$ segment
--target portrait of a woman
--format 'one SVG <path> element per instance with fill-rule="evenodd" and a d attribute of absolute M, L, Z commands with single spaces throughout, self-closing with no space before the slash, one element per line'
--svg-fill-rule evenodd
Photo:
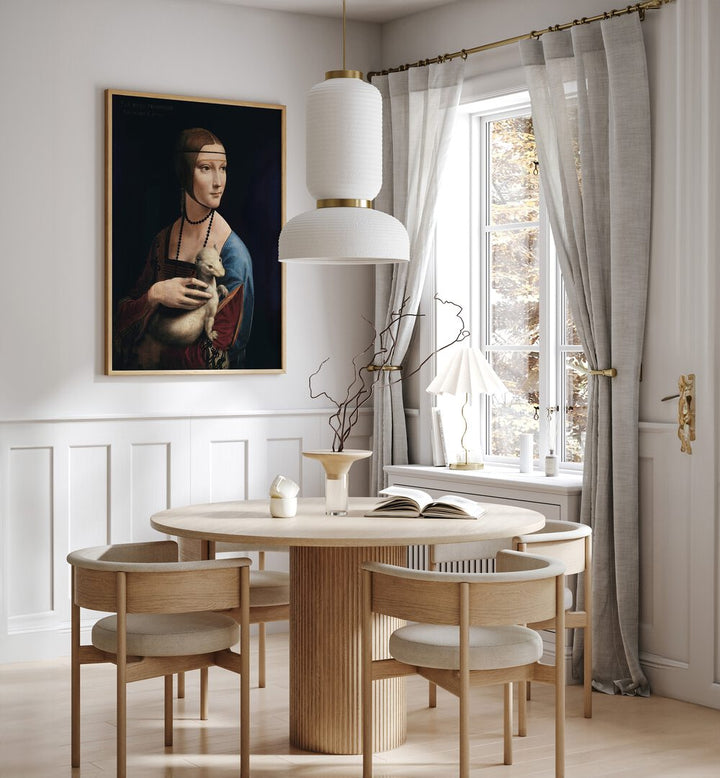
<path fill-rule="evenodd" d="M 154 369 L 213 369 L 242 368 L 252 325 L 254 302 L 252 262 L 248 249 L 218 210 L 226 186 L 228 162 L 224 145 L 210 130 L 192 127 L 181 132 L 175 151 L 175 164 L 181 191 L 181 213 L 173 223 L 160 231 L 153 240 L 144 269 L 133 292 L 119 303 L 116 330 L 120 360 L 127 368 Z M 214 325 L 218 336 L 211 341 L 204 332 L 192 344 L 154 343 L 148 348 L 147 339 L 155 339 L 147 330 L 152 316 L 160 305 L 178 312 L 194 310 L 204 305 L 210 297 L 206 282 L 195 278 L 195 260 L 200 250 L 213 245 L 219 252 L 225 273 L 221 281 L 227 292 L 219 303 Z"/>
<path fill-rule="evenodd" d="M 282 369 L 282 271 L 277 259 L 277 238 L 282 220 L 282 111 L 260 111 L 245 104 L 231 106 L 125 93 L 111 93 L 108 109 L 114 134 L 110 140 L 112 211 L 107 215 L 111 226 L 109 272 L 112 288 L 108 344 L 110 356 L 109 372 L 183 372 Z M 211 328 L 189 329 L 191 336 L 175 337 L 175 327 L 158 325 L 158 320 L 180 322 L 204 316 L 206 311 L 215 315 Z M 195 261 L 214 250 L 217 278 L 204 275 Z"/>

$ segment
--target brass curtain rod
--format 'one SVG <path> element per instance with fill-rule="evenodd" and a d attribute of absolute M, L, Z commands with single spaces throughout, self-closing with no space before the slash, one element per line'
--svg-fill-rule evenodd
<path fill-rule="evenodd" d="M 642 22 L 645 18 L 645 10 L 657 10 L 675 0 L 645 0 L 621 9 L 615 9 L 589 17 L 583 17 L 563 24 L 559 24 L 521 35 L 467 49 L 457 51 L 383 70 L 368 73 L 368 80 L 375 76 L 404 71 L 416 67 L 424 67 L 431 64 L 446 62 L 459 57 L 466 60 L 469 55 L 515 43 L 533 38 L 538 39 L 544 34 L 569 29 L 575 26 L 591 23 L 633 13 L 638 13 Z"/>

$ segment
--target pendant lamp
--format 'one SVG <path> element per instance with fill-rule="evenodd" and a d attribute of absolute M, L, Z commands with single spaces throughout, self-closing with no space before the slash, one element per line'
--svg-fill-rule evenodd
<path fill-rule="evenodd" d="M 308 190 L 317 200 L 316 209 L 296 216 L 285 224 L 279 236 L 279 261 L 319 264 L 373 264 L 409 261 L 409 240 L 405 227 L 395 218 L 373 208 L 373 201 L 382 187 L 382 98 L 377 88 L 362 79 L 362 72 L 345 69 L 345 0 L 343 0 L 343 69 L 326 72 L 324 81 L 314 86 L 306 97 L 306 182 Z"/>

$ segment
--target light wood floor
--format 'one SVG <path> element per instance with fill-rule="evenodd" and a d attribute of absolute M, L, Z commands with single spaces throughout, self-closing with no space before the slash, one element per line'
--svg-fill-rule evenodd
<path fill-rule="evenodd" d="M 594 719 L 583 719 L 580 686 L 570 686 L 567 697 L 567 778 L 606 778 L 612 776 L 662 778 L 666 776 L 716 778 L 720 775 L 720 711 L 653 696 L 647 699 L 594 694 Z M 83 667 L 82 769 L 70 770 L 69 659 L 53 661 L 0 666 L 0 777 L 5 778 L 56 778 L 64 776 L 108 776 L 114 774 L 114 666 L 94 665 Z M 210 719 L 198 721 L 198 673 L 188 674 L 186 699 L 176 701 L 175 744 L 171 750 L 163 748 L 162 679 L 133 683 L 128 692 L 128 769 L 130 778 L 218 778 L 238 775 L 237 678 L 231 674 L 213 667 L 210 672 Z M 320 756 L 293 749 L 288 742 L 287 695 L 288 691 L 286 634 L 269 636 L 267 689 L 257 689 L 254 674 L 251 692 L 251 772 L 256 778 L 348 778 L 360 776 L 360 756 Z M 502 766 L 501 689 L 476 690 L 472 710 L 472 778 L 553 777 L 552 705 L 549 687 L 536 686 L 530 707 L 529 736 L 514 739 L 514 766 Z M 456 774 L 456 699 L 439 689 L 437 710 L 426 708 L 426 683 L 417 678 L 408 679 L 408 740 L 402 747 L 375 756 L 375 778 L 453 778 Z"/>

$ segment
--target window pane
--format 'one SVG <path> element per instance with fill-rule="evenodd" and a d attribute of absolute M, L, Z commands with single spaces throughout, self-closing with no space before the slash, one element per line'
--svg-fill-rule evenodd
<path fill-rule="evenodd" d="M 537 221 L 539 209 L 539 176 L 534 173 L 537 154 L 531 116 L 499 119 L 488 123 L 490 167 L 489 184 L 490 224 L 496 225 L 532 221 Z"/>
<path fill-rule="evenodd" d="M 519 457 L 519 435 L 525 432 L 538 433 L 538 422 L 534 418 L 533 404 L 539 403 L 539 353 L 535 351 L 514 351 L 512 352 L 489 352 L 488 357 L 493 367 L 513 396 L 513 402 L 507 406 L 493 399 L 490 416 L 490 442 L 489 453 L 499 456 Z"/>
<path fill-rule="evenodd" d="M 538 343 L 540 310 L 539 301 L 539 265 L 537 252 L 538 228 L 492 232 L 490 238 L 490 281 L 491 345 L 534 345 Z"/>
<path fill-rule="evenodd" d="M 579 352 L 565 354 L 565 376 L 566 410 L 563 460 L 570 462 L 582 462 L 583 458 L 587 420 L 588 388 L 588 375 L 572 368 L 584 365 L 584 355 Z"/>

